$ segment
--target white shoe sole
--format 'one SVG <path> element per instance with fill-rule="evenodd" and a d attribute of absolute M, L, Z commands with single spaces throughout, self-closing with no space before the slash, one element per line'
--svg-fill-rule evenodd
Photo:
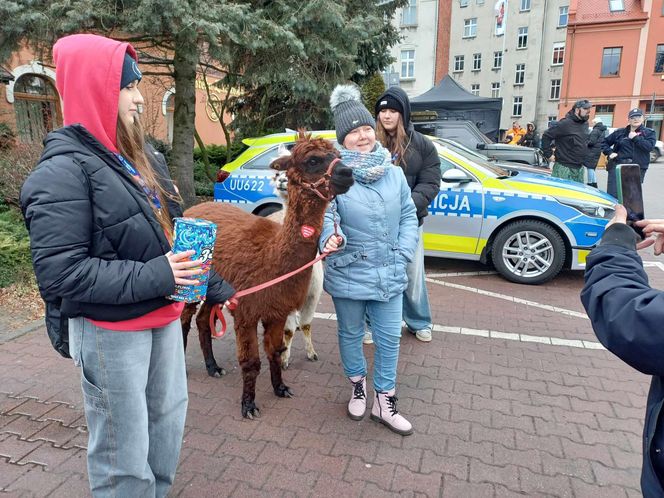
<path fill-rule="evenodd" d="M 384 425 L 392 431 L 400 435 L 405 436 L 413 434 L 413 430 L 412 426 L 409 430 L 401 430 L 393 426 L 386 421 L 380 417 L 373 414 L 370 415 L 371 420 L 373 420 Z"/>

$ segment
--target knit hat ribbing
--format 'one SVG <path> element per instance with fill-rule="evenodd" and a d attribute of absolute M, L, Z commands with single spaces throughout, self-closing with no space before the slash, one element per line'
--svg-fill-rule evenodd
<path fill-rule="evenodd" d="M 353 85 L 338 85 L 333 91 L 330 98 L 330 103 L 334 116 L 334 122 L 338 143 L 342 145 L 347 134 L 353 130 L 361 126 L 370 126 L 375 130 L 376 125 L 373 117 L 361 101 L 361 95 L 359 89 Z"/>
<path fill-rule="evenodd" d="M 121 79 L 120 89 L 124 89 L 124 88 L 134 81 L 142 79 L 142 74 L 137 64 L 135 59 L 130 55 L 127 52 L 124 57 Z"/>

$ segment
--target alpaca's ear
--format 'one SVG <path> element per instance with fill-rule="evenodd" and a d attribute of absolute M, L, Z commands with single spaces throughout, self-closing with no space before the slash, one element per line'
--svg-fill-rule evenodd
<path fill-rule="evenodd" d="M 282 156 L 284 157 L 279 157 L 274 160 L 270 163 L 270 167 L 273 169 L 280 171 L 284 171 L 288 169 L 288 164 L 290 160 L 290 156 Z"/>
<path fill-rule="evenodd" d="M 290 150 L 281 143 L 278 148 L 278 155 L 276 159 L 271 162 L 270 167 L 276 170 L 283 171 L 288 168 L 288 161 L 290 160 L 291 154 Z"/>

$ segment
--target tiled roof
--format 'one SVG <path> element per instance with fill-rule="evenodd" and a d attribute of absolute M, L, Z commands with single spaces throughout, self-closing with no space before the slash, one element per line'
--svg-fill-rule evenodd
<path fill-rule="evenodd" d="M 575 20 L 575 24 L 588 24 L 635 20 L 645 20 L 648 16 L 647 12 L 643 11 L 641 0 L 623 0 L 624 4 L 624 11 L 611 12 L 609 9 L 609 0 L 579 0 L 576 12 Z"/>
<path fill-rule="evenodd" d="M 8 82 L 13 80 L 14 78 L 10 71 L 9 71 L 2 66 L 0 66 L 0 82 Z"/>

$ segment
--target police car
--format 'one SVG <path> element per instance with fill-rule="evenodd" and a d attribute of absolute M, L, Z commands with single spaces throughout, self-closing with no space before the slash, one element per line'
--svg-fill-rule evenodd
<path fill-rule="evenodd" d="M 442 175 L 441 190 L 429 207 L 430 214 L 424 221 L 424 252 L 430 256 L 471 260 L 492 263 L 498 272 L 509 281 L 527 284 L 540 284 L 553 278 L 564 268 L 576 270 L 585 268 L 586 255 L 599 241 L 606 225 L 613 214 L 614 199 L 606 193 L 579 183 L 526 172 L 511 173 L 495 163 L 451 146 L 444 141 L 430 137 L 440 155 Z M 280 147 L 292 146 L 296 136 L 292 133 L 270 135 L 244 141 L 250 147 L 234 161 L 224 166 L 221 172 L 222 181 L 215 184 L 215 201 L 233 203 L 249 212 L 264 216 L 281 208 L 281 201 L 270 182 L 275 172 L 269 168 L 270 162 L 278 156 Z M 334 141 L 336 136 L 332 130 L 312 134 Z"/>

